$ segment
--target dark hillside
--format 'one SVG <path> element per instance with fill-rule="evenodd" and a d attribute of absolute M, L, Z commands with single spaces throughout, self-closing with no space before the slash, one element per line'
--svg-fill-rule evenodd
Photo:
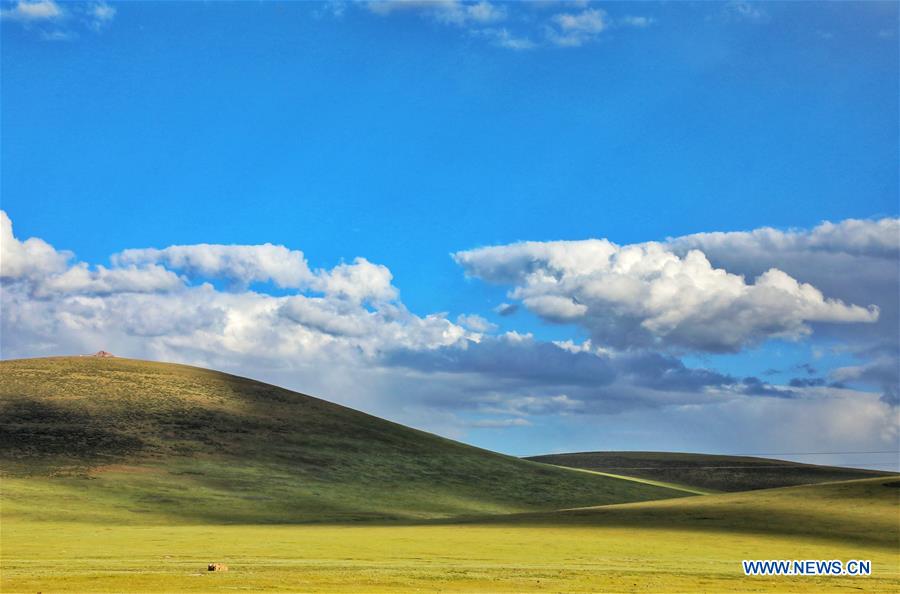
<path fill-rule="evenodd" d="M 562 466 L 661 481 L 692 487 L 727 492 L 731 492 L 868 478 L 892 475 L 886 472 L 814 465 L 764 458 L 664 452 L 583 452 L 537 456 L 526 459 Z"/>

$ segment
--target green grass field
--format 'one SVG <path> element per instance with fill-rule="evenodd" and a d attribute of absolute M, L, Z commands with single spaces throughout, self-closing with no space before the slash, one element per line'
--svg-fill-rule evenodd
<path fill-rule="evenodd" d="M 900 586 L 900 479 L 892 476 L 736 493 L 698 495 L 663 480 L 613 477 L 502 456 L 393 424 L 346 408 L 253 381 L 189 367 L 114 359 L 63 358 L 0 362 L 0 469 L 0 590 L 4 592 L 403 592 L 410 591 L 525 592 L 761 592 L 897 592 Z M 869 577 L 752 578 L 743 576 L 741 559 L 872 559 L 874 574 Z M 204 571 L 210 561 L 229 564 L 227 574 Z"/>
<path fill-rule="evenodd" d="M 68 522 L 18 518 L 2 523 L 3 592 L 213 592 L 244 591 L 375 592 L 427 591 L 670 592 L 752 592 L 767 591 L 822 592 L 896 592 L 900 586 L 898 488 L 884 486 L 899 479 L 872 480 L 620 505 L 558 513 L 529 514 L 464 521 L 307 525 L 257 525 L 182 524 L 179 517 L 169 522 L 142 524 L 127 511 L 117 520 Z M 748 578 L 741 573 L 741 559 L 871 559 L 874 573 L 869 577 Z M 231 570 L 223 575 L 205 572 L 207 562 L 226 562 Z"/>

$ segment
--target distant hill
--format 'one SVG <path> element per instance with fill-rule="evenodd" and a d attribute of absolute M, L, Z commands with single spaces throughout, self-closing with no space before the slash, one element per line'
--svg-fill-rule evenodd
<path fill-rule="evenodd" d="M 0 361 L 0 470 L 3 474 L 4 518 L 16 514 L 61 520 L 116 518 L 120 521 L 180 521 L 250 523 L 435 518 L 459 515 L 508 513 L 678 497 L 689 494 L 666 487 L 584 473 L 505 456 L 402 426 L 341 406 L 253 380 L 189 366 L 103 357 L 69 357 Z"/>
<path fill-rule="evenodd" d="M 664 482 L 711 491 L 732 492 L 895 475 L 887 472 L 815 465 L 771 459 L 754 457 L 658 452 L 613 452 L 587 452 L 545 455 L 526 458 L 528 460 L 561 466 Z"/>

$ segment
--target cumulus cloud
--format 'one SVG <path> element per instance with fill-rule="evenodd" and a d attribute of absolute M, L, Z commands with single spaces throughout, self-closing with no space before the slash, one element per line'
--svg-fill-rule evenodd
<path fill-rule="evenodd" d="M 702 251 L 690 250 L 680 256 L 665 244 L 649 243 L 619 246 L 606 240 L 558 242 L 529 242 L 457 252 L 454 257 L 468 274 L 494 283 L 514 285 L 509 296 L 519 300 L 530 310 L 551 322 L 578 324 L 588 330 L 595 341 L 620 348 L 653 347 L 729 353 L 773 337 L 797 338 L 810 333 L 808 322 L 872 322 L 878 319 L 878 307 L 862 307 L 827 298 L 814 286 L 800 282 L 778 269 L 768 269 L 749 284 L 743 277 L 712 266 Z"/>
<path fill-rule="evenodd" d="M 879 320 L 870 324 L 814 324 L 816 335 L 822 339 L 836 341 L 842 349 L 864 360 L 891 360 L 895 369 L 900 369 L 900 290 L 900 218 L 885 218 L 877 220 L 850 219 L 836 223 L 825 222 L 811 229 L 781 230 L 766 228 L 745 232 L 703 233 L 670 239 L 667 244 L 678 255 L 697 249 L 705 253 L 714 266 L 725 268 L 732 272 L 750 277 L 761 274 L 767 267 L 776 267 L 802 282 L 812 284 L 825 294 L 848 303 L 871 303 L 879 308 Z M 897 381 L 881 374 L 881 380 L 870 374 L 861 374 L 857 379 L 873 382 L 880 386 L 887 402 L 897 393 Z"/>
<path fill-rule="evenodd" d="M 710 253 L 718 254 L 724 251 L 738 251 L 737 255 L 758 259 L 761 253 L 814 252 L 842 253 L 851 255 L 895 259 L 900 255 L 900 218 L 884 218 L 879 220 L 848 219 L 838 223 L 824 222 L 810 230 L 794 229 L 785 231 L 767 227 L 745 232 L 717 232 L 701 233 L 670 239 L 668 243 L 677 250 L 683 251 L 695 247 Z"/>
<path fill-rule="evenodd" d="M 152 265 L 141 267 L 132 266 L 110 269 L 99 265 L 93 271 L 85 263 L 78 263 L 60 274 L 51 276 L 36 286 L 34 294 L 39 297 L 47 297 L 59 294 L 106 294 L 132 292 L 142 293 L 172 291 L 183 287 L 183 281 L 173 272 L 157 265 Z"/>
<path fill-rule="evenodd" d="M 438 314 L 419 317 L 409 312 L 398 299 L 389 269 L 363 259 L 312 272 L 301 252 L 269 244 L 254 246 L 200 244 L 159 249 L 134 249 L 113 256 L 111 268 L 72 261 L 72 253 L 60 252 L 40 239 L 17 240 L 6 212 L 0 218 L 0 268 L 3 277 L 4 355 L 27 354 L 34 344 L 83 343 L 88 350 L 92 340 L 119 345 L 127 351 L 139 346 L 140 353 L 167 352 L 184 348 L 216 357 L 229 353 L 238 357 L 253 351 L 256 358 L 273 360 L 298 355 L 332 357 L 339 350 L 346 357 L 374 358 L 391 349 L 432 349 L 478 336 Z M 298 289 L 295 293 L 277 297 L 248 289 L 251 282 L 271 282 L 280 287 Z M 205 280 L 225 279 L 233 284 L 230 290 L 218 290 Z M 83 341 L 69 334 L 81 332 Z"/>
<path fill-rule="evenodd" d="M 330 270 L 311 270 L 302 251 L 289 249 L 285 246 L 268 244 L 250 245 L 197 244 L 172 246 L 162 249 L 129 249 L 112 256 L 114 266 L 161 264 L 170 269 L 177 270 L 193 281 L 222 280 L 228 282 L 233 290 L 245 290 L 254 283 L 271 283 L 280 288 L 311 290 L 356 303 L 372 301 L 389 301 L 397 298 L 397 289 L 391 284 L 392 275 L 386 267 L 372 263 L 364 258 L 357 258 L 350 264 L 343 263 Z"/>
<path fill-rule="evenodd" d="M 388 268 L 382 265 L 374 264 L 363 258 L 357 257 L 352 264 L 341 264 L 329 271 L 319 271 L 309 284 L 313 288 L 330 296 L 343 298 L 359 304 L 364 301 L 379 302 L 390 301 L 397 297 L 399 291 L 391 284 L 392 275 Z"/>
<path fill-rule="evenodd" d="M 69 264 L 73 257 L 71 252 L 57 250 L 46 242 L 38 238 L 30 238 L 22 242 L 15 237 L 11 220 L 5 211 L 0 211 L 0 279 L 9 291 L 14 284 L 21 290 L 26 289 L 29 298 L 49 298 L 63 294 L 109 294 L 114 293 L 171 291 L 183 287 L 183 281 L 174 273 L 160 266 L 154 265 L 116 267 L 111 269 L 99 265 L 93 269 L 84 263 Z"/>
<path fill-rule="evenodd" d="M 744 392 L 792 397 L 797 394 L 792 388 L 854 384 L 878 387 L 886 404 L 896 402 L 898 382 L 896 370 L 900 368 L 900 337 L 897 332 L 900 304 L 900 219 L 825 221 L 812 229 L 781 230 L 765 228 L 744 232 L 699 233 L 655 243 L 618 246 L 605 240 L 513 244 L 458 253 L 454 256 L 468 274 L 511 287 L 510 296 L 548 321 L 572 323 L 588 330 L 593 340 L 592 348 L 652 349 L 732 352 L 770 338 L 801 338 L 812 333 L 817 340 L 834 341 L 842 351 L 860 359 L 860 363 L 831 374 L 827 381 L 794 381 L 794 386 L 779 387 L 752 380 L 743 384 Z M 585 347 L 569 343 L 557 343 L 569 349 Z M 811 376 L 816 372 L 797 367 Z"/>
<path fill-rule="evenodd" d="M 241 245 L 196 244 L 171 246 L 164 249 L 129 249 L 113 256 L 112 261 L 117 265 L 159 263 L 192 277 L 203 278 L 223 279 L 244 288 L 254 282 L 272 282 L 281 288 L 299 288 L 309 283 L 313 277 L 302 252 L 270 244 L 248 246 Z"/>
<path fill-rule="evenodd" d="M 68 261 L 74 256 L 70 252 L 58 251 L 49 244 L 38 238 L 30 238 L 24 241 L 20 241 L 14 236 L 12 222 L 5 211 L 0 211 L 0 249 L 2 249 L 2 258 L 0 258 L 0 277 L 6 280 L 29 279 L 39 279 L 46 276 L 66 271 Z"/>

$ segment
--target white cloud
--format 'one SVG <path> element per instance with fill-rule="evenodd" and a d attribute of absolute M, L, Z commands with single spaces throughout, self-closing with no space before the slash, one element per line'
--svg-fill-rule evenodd
<path fill-rule="evenodd" d="M 569 47 L 578 47 L 598 39 L 603 32 L 612 27 L 646 28 L 656 21 L 650 16 L 628 15 L 618 18 L 611 18 L 604 10 L 591 7 L 590 2 L 583 1 L 500 3 L 486 1 L 446 0 L 373 0 L 364 4 L 370 12 L 383 17 L 406 13 L 420 16 L 432 22 L 459 27 L 470 35 L 487 40 L 495 46 L 518 51 L 550 46 Z"/>
<path fill-rule="evenodd" d="M 474 314 L 463 314 L 457 317 L 457 324 L 476 332 L 490 332 L 497 329 L 497 325 L 490 322 L 481 316 Z"/>
<path fill-rule="evenodd" d="M 484 419 L 470 422 L 468 425 L 475 428 L 499 428 L 522 427 L 530 426 L 533 424 L 526 419 L 519 417 L 517 418 L 495 419 Z"/>
<path fill-rule="evenodd" d="M 547 37 L 552 43 L 561 46 L 577 47 L 596 39 L 598 35 L 608 27 L 608 18 L 604 10 L 588 8 L 578 13 L 562 13 L 554 15 L 551 20 L 556 26 L 547 28 Z"/>
<path fill-rule="evenodd" d="M 668 240 L 668 245 L 679 255 L 696 248 L 702 250 L 714 265 L 749 277 L 761 274 L 769 267 L 776 267 L 802 282 L 811 284 L 827 295 L 851 303 L 872 303 L 880 308 L 879 320 L 874 324 L 816 325 L 816 334 L 825 340 L 835 341 L 845 350 L 865 360 L 889 357 L 900 370 L 900 335 L 897 331 L 900 319 L 900 219 L 886 218 L 878 220 L 847 220 L 837 223 L 825 222 L 810 230 L 796 229 L 786 231 L 764 228 L 747 232 L 703 233 Z M 879 384 L 887 400 L 898 391 L 897 382 L 881 374 Z M 861 379 L 876 380 L 873 374 L 865 374 Z"/>
<path fill-rule="evenodd" d="M 14 237 L 12 223 L 5 211 L 0 211 L 0 276 L 4 279 L 39 279 L 47 275 L 63 272 L 72 256 L 71 252 L 60 252 L 44 241 L 38 238 L 30 238 L 22 242 Z"/>
<path fill-rule="evenodd" d="M 109 269 L 103 266 L 98 266 L 92 271 L 85 263 L 79 263 L 60 274 L 51 276 L 36 286 L 35 295 L 39 297 L 46 297 L 58 294 L 104 294 L 134 292 L 141 293 L 174 291 L 183 287 L 184 283 L 175 273 L 157 265 L 139 267 L 133 266 Z"/>
<path fill-rule="evenodd" d="M 3 283 L 4 356 L 39 354 L 34 345 L 45 345 L 55 353 L 89 351 L 98 342 L 133 356 L 171 355 L 181 361 L 187 353 L 207 361 L 244 361 L 247 356 L 277 367 L 298 356 L 324 361 L 343 360 L 369 364 L 386 352 L 397 349 L 428 350 L 451 345 L 480 336 L 438 314 L 415 316 L 401 304 L 389 270 L 362 258 L 324 270 L 310 271 L 302 252 L 268 244 L 256 246 L 198 244 L 157 249 L 126 250 L 112 257 L 112 268 L 70 262 L 72 254 L 58 251 L 41 239 L 17 240 L 6 212 L 0 211 L 0 267 Z M 252 282 L 269 282 L 298 291 L 278 297 L 247 289 Z M 231 290 L 218 290 L 204 280 L 231 280 Z M 301 293 L 321 293 L 321 297 Z"/>
<path fill-rule="evenodd" d="M 102 1 L 91 4 L 86 11 L 89 18 L 89 24 L 93 29 L 98 31 L 110 23 L 115 17 L 117 12 L 116 8 Z"/>
<path fill-rule="evenodd" d="M 820 327 L 819 331 L 838 336 L 843 343 L 887 342 L 898 345 L 897 327 L 900 322 L 900 296 L 897 289 L 900 283 L 900 219 L 846 220 L 839 223 L 825 222 L 810 230 L 797 229 L 784 231 L 768 228 L 762 228 L 747 232 L 702 233 L 671 239 L 666 243 L 679 256 L 696 249 L 703 251 L 714 265 L 748 277 L 758 276 L 772 266 L 781 270 L 802 282 L 812 284 L 828 295 L 846 302 L 873 303 L 879 307 L 880 315 L 877 324 Z"/>
<path fill-rule="evenodd" d="M 575 323 L 587 329 L 597 343 L 621 348 L 652 347 L 731 353 L 773 337 L 799 338 L 810 333 L 810 322 L 847 323 L 870 323 L 878 320 L 878 306 L 863 307 L 828 298 L 813 285 L 802 283 L 777 268 L 764 269 L 752 283 L 740 275 L 713 266 L 700 249 L 684 249 L 680 239 L 667 244 L 649 243 L 619 246 L 606 240 L 553 242 L 529 242 L 464 251 L 453 256 L 468 274 L 495 283 L 513 285 L 510 296 L 521 301 L 529 310 L 552 322 Z M 857 250 L 892 250 L 884 234 L 890 234 L 890 224 L 872 224 L 885 233 L 872 230 L 868 225 L 847 224 L 823 226 L 802 241 L 831 250 L 837 242 Z"/>
<path fill-rule="evenodd" d="M 487 408 L 491 412 L 500 412 L 524 415 L 535 415 L 581 413 L 585 410 L 586 402 L 572 398 L 564 394 L 546 396 L 524 396 L 498 400 L 496 408 Z"/>
<path fill-rule="evenodd" d="M 356 258 L 352 264 L 341 264 L 330 270 L 311 271 L 303 252 L 272 244 L 249 245 L 196 244 L 171 246 L 163 249 L 129 249 L 112 256 L 112 263 L 117 266 L 158 263 L 179 271 L 194 280 L 226 280 L 236 290 L 244 290 L 252 284 L 270 282 L 281 288 L 311 290 L 323 293 L 330 297 L 345 299 L 358 303 L 365 301 L 389 301 L 397 298 L 397 289 L 391 285 L 392 275 L 386 267 L 371 263 L 364 258 Z"/>
<path fill-rule="evenodd" d="M 11 8 L 0 11 L 0 16 L 4 19 L 15 20 L 25 22 L 29 22 L 50 21 L 58 19 L 64 16 L 62 9 L 52 0 L 40 0 L 34 1 L 24 0 L 20 0 Z"/>
<path fill-rule="evenodd" d="M 669 243 L 680 249 L 695 247 L 710 251 L 736 250 L 742 254 L 751 253 L 755 258 L 766 252 L 781 252 L 818 251 L 887 258 L 897 258 L 900 254 L 900 218 L 884 218 L 879 220 L 848 219 L 838 223 L 824 222 L 810 230 L 796 229 L 785 231 L 765 227 L 746 232 L 719 232 L 701 233 L 670 239 Z"/>
<path fill-rule="evenodd" d="M 164 249 L 129 249 L 113 256 L 112 261 L 116 265 L 160 263 L 172 269 L 181 271 L 190 277 L 224 279 L 243 287 L 258 282 L 272 282 L 281 288 L 297 288 L 305 286 L 312 281 L 313 277 L 302 252 L 271 244 L 249 246 L 244 245 L 197 244 L 172 246 Z"/>
<path fill-rule="evenodd" d="M 507 16 L 505 7 L 497 6 L 486 1 L 482 1 L 472 5 L 466 5 L 464 11 L 464 19 L 460 22 L 472 22 L 482 24 L 504 20 Z"/>
<path fill-rule="evenodd" d="M 607 27 L 606 14 L 604 11 L 597 9 L 588 9 L 575 14 L 565 13 L 555 15 L 553 19 L 562 30 L 568 32 L 598 33 L 602 31 Z"/>
<path fill-rule="evenodd" d="M 87 29 L 99 33 L 113 21 L 117 13 L 117 8 L 101 0 L 87 3 L 74 3 L 58 4 L 52 0 L 19 0 L 11 8 L 0 10 L 0 15 L 5 20 L 17 21 L 27 30 L 31 31 L 45 41 L 70 41 L 78 38 L 81 31 Z"/>
<path fill-rule="evenodd" d="M 364 258 L 359 257 L 354 260 L 353 264 L 342 264 L 337 266 L 330 271 L 318 271 L 314 279 L 310 284 L 313 289 L 323 292 L 328 296 L 346 299 L 356 303 L 365 301 L 380 302 L 390 301 L 398 297 L 398 291 L 391 283 L 393 277 L 388 268 L 382 265 L 373 264 Z"/>
<path fill-rule="evenodd" d="M 496 46 L 514 50 L 526 50 L 535 48 L 536 44 L 528 37 L 515 35 L 505 28 L 486 28 L 476 31 L 476 34 L 489 38 Z"/>
<path fill-rule="evenodd" d="M 103 294 L 133 292 L 152 292 L 177 290 L 185 285 L 175 273 L 155 265 L 117 267 L 112 269 L 101 266 L 91 269 L 84 263 L 68 264 L 74 255 L 69 252 L 58 251 L 49 244 L 38 238 L 30 238 L 22 242 L 14 236 L 12 222 L 5 211 L 0 211 L 0 277 L 5 285 L 18 282 L 28 289 L 29 297 L 48 298 L 63 294 Z"/>
<path fill-rule="evenodd" d="M 425 15 L 441 23 L 460 26 L 473 25 L 483 25 L 504 20 L 507 15 L 506 8 L 483 0 L 478 2 L 465 2 L 458 0 L 375 0 L 366 4 L 370 11 L 376 14 L 384 16 L 400 12 L 413 12 Z"/>

